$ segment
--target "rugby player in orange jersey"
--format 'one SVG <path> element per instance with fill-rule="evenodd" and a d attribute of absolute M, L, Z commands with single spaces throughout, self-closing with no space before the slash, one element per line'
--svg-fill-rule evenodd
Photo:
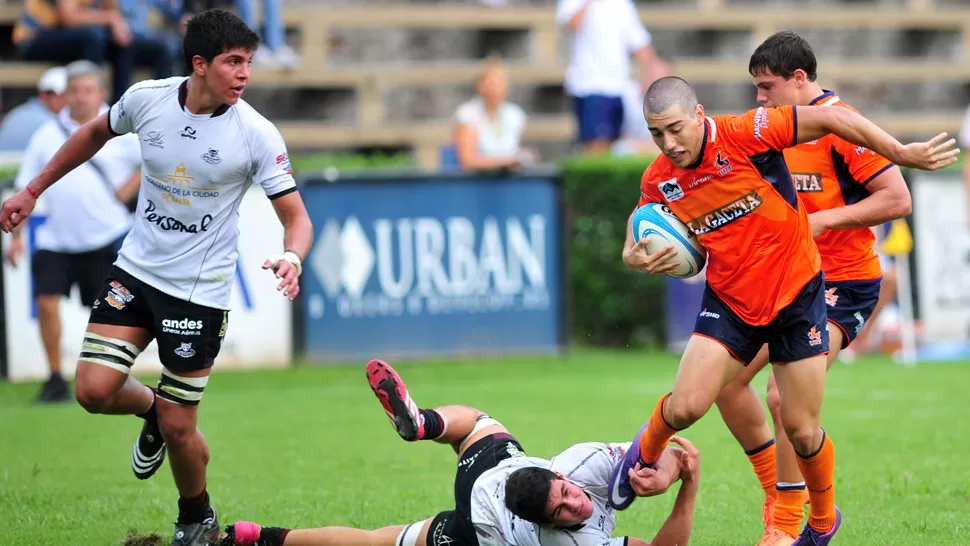
<path fill-rule="evenodd" d="M 655 81 L 645 94 L 644 109 L 650 132 L 663 153 L 642 175 L 639 206 L 653 202 L 663 203 L 694 232 L 707 250 L 707 281 L 702 310 L 681 362 L 672 393 L 662 396 L 649 420 L 638 432 L 631 448 L 616 466 L 609 487 L 610 502 L 619 510 L 631 505 L 635 487 L 630 478 L 638 467 L 654 467 L 672 435 L 699 420 L 712 406 L 718 394 L 767 342 L 781 397 L 784 428 L 798 456 L 798 464 L 808 486 L 812 507 L 809 523 L 795 544 L 826 546 L 839 527 L 842 518 L 834 503 L 834 446 L 820 426 L 828 346 L 824 277 L 805 207 L 798 198 L 782 150 L 832 134 L 868 148 L 901 165 L 934 171 L 954 163 L 959 152 L 944 133 L 925 143 L 902 144 L 851 109 L 818 106 L 759 108 L 740 116 L 706 117 L 690 84 L 680 78 L 668 77 Z M 647 238 L 636 244 L 628 227 L 623 259 L 629 267 L 654 274 L 668 273 L 676 267 L 676 253 L 671 246 L 649 255 L 646 250 Z"/>
<path fill-rule="evenodd" d="M 883 157 L 862 146 L 856 146 L 833 134 L 785 150 L 784 155 L 821 255 L 824 275 L 829 337 L 828 368 L 840 352 L 857 337 L 872 314 L 879 299 L 881 276 L 880 259 L 873 249 L 875 238 L 870 228 L 908 215 L 911 211 L 911 196 L 899 168 Z M 778 434 L 776 443 L 768 426 L 761 401 L 749 383 L 768 364 L 768 349 L 764 346 L 756 358 L 718 395 L 716 403 L 725 422 L 748 456 L 766 494 L 762 515 L 766 529 L 759 546 L 790 546 L 796 539 L 804 513 L 805 485 L 792 447 L 785 434 Z M 751 56 L 749 69 L 757 89 L 757 101 L 768 108 L 785 105 L 849 107 L 832 91 L 823 90 L 817 81 L 817 61 L 811 46 L 795 32 L 781 31 L 766 39 Z M 776 432 L 783 430 L 777 385 L 773 374 L 769 379 L 767 399 Z"/>

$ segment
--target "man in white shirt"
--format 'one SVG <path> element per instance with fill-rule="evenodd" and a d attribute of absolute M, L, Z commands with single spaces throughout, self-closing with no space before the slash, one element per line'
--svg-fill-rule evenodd
<path fill-rule="evenodd" d="M 223 546 L 643 546 L 650 544 L 634 537 L 612 537 L 616 516 L 607 499 L 611 472 L 631 444 L 582 443 L 573 446 L 549 460 L 528 457 L 517 440 L 500 423 L 477 409 L 461 406 L 447 406 L 421 410 L 412 399 L 400 375 L 386 363 L 375 359 L 367 365 L 367 379 L 398 434 L 406 441 L 430 440 L 451 446 L 459 456 L 455 481 L 455 508 L 411 525 L 392 526 L 372 531 L 338 527 L 303 529 L 263 527 L 250 522 L 238 522 L 228 527 Z M 690 443 L 680 437 L 676 440 L 686 449 L 668 448 L 657 470 L 643 469 L 630 473 L 637 496 L 651 496 L 663 493 L 678 479 L 684 480 L 671 514 L 651 544 L 655 546 L 686 545 L 690 536 L 699 475 L 699 455 Z"/>
<path fill-rule="evenodd" d="M 565 79 L 565 90 L 574 100 L 574 112 L 578 123 L 579 141 L 585 153 L 606 153 L 614 141 L 620 138 L 624 119 L 623 96 L 631 75 L 630 55 L 636 56 L 640 66 L 641 96 L 653 81 L 670 73 L 670 68 L 656 53 L 652 45 L 652 37 L 642 24 L 633 0 L 558 0 L 556 17 L 558 23 L 574 34 L 571 57 Z"/>
<path fill-rule="evenodd" d="M 278 289 L 291 300 L 298 294 L 302 260 L 313 242 L 312 226 L 293 178 L 285 145 L 274 125 L 240 99 L 250 74 L 250 62 L 260 38 L 236 16 L 222 9 L 202 12 L 188 23 L 183 45 L 190 77 L 143 81 L 129 88 L 111 110 L 81 127 L 58 151 L 44 170 L 0 208 L 0 226 L 6 232 L 20 224 L 33 209 L 37 196 L 93 155 L 113 137 L 135 132 L 141 144 L 143 177 L 133 226 L 94 305 L 78 363 L 76 398 L 91 413 L 138 415 L 145 421 L 131 456 L 135 477 L 146 480 L 160 467 L 167 451 L 180 497 L 173 546 L 207 546 L 217 540 L 220 528 L 206 489 L 207 444 L 197 427 L 197 408 L 228 325 L 229 303 L 238 256 L 239 207 L 248 188 L 255 183 L 265 191 L 284 227 L 284 252 L 262 264 L 279 279 Z M 156 391 L 128 375 L 136 357 L 154 337 L 164 369 Z"/>
<path fill-rule="evenodd" d="M 63 402 L 73 398 L 68 385 L 61 374 L 61 340 L 60 302 L 77 284 L 82 304 L 91 307 L 116 257 L 120 241 L 131 227 L 131 215 L 122 202 L 137 193 L 140 177 L 141 155 L 137 137 L 130 135 L 110 142 L 88 161 L 66 175 L 60 184 L 46 194 L 47 220 L 36 229 L 33 239 L 35 252 L 31 260 L 31 273 L 39 327 L 51 374 L 41 391 L 37 402 Z M 87 61 L 78 61 L 66 67 L 66 97 L 68 106 L 34 133 L 28 144 L 15 181 L 16 188 L 22 189 L 41 172 L 67 138 L 84 124 L 107 111 L 100 68 Z M 14 230 L 7 261 L 16 266 L 25 250 L 20 228 Z"/>
<path fill-rule="evenodd" d="M 14 108 L 4 116 L 0 128 L 0 151 L 4 152 L 15 151 L 21 152 L 25 150 L 33 134 L 44 124 L 54 119 L 56 115 L 66 104 L 64 95 L 67 85 L 66 71 L 64 67 L 53 67 L 44 72 L 37 84 L 37 95 L 24 103 Z"/>

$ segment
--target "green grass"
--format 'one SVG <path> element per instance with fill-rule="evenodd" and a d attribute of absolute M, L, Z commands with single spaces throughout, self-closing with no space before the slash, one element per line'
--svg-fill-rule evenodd
<path fill-rule="evenodd" d="M 372 527 L 417 521 L 452 506 L 453 453 L 433 443 L 404 444 L 392 431 L 364 381 L 361 366 L 333 368 L 305 367 L 290 370 L 215 374 L 210 381 L 200 414 L 200 425 L 210 445 L 209 489 L 223 525 L 242 518 L 284 526 L 342 525 Z M 838 449 L 837 496 L 846 520 L 837 545 L 967 545 L 970 535 L 970 425 L 967 421 L 970 364 L 923 365 L 910 369 L 873 359 L 850 366 L 836 365 L 830 374 L 823 420 Z M 41 407 L 30 405 L 38 385 L 0 385 L 0 544 L 22 546 L 59 544 L 117 545 L 131 528 L 170 537 L 177 498 L 167 465 L 147 483 L 135 480 L 128 465 L 132 443 L 141 425 L 137 418 L 88 415 L 77 406 Z M 628 441 L 674 379 L 676 359 L 670 355 L 578 350 L 568 359 L 540 358 L 472 361 L 399 366 L 417 400 L 424 406 L 457 402 L 482 408 L 508 426 L 532 455 L 547 457 L 578 441 Z M 692 545 L 752 545 L 760 536 L 760 490 L 748 462 L 714 411 L 685 433 L 702 451 L 702 480 Z M 670 494 L 638 503 L 618 516 L 618 532 L 652 539 L 673 500 Z M 756 386 L 763 393 L 763 375 Z"/>

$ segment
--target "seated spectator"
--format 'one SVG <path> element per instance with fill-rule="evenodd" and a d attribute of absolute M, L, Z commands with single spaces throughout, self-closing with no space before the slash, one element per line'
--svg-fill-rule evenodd
<path fill-rule="evenodd" d="M 37 87 L 38 94 L 24 103 L 12 109 L 3 119 L 0 129 L 0 151 L 24 151 L 35 131 L 50 120 L 56 119 L 56 115 L 66 104 L 65 92 L 67 85 L 67 73 L 64 67 L 54 67 L 46 71 L 38 82 Z"/>
<path fill-rule="evenodd" d="M 255 64 L 287 68 L 297 68 L 300 64 L 300 57 L 285 42 L 285 29 L 282 19 L 282 9 L 281 0 L 262 0 L 263 29 L 260 33 L 263 42 L 252 59 Z M 259 32 L 256 22 L 253 3 L 256 0 L 235 0 L 234 5 L 240 17 L 251 28 Z"/>
<path fill-rule="evenodd" d="M 135 52 L 135 66 L 146 66 L 152 68 L 152 78 L 157 79 L 172 77 L 174 64 L 177 59 L 180 70 L 184 69 L 181 50 L 182 40 L 181 32 L 174 28 L 181 24 L 184 14 L 182 0 L 118 0 L 132 33 Z M 152 8 L 157 10 L 171 29 L 158 29 L 150 27 L 149 16 Z"/>
<path fill-rule="evenodd" d="M 113 65 L 112 97 L 118 99 L 131 84 L 135 57 L 130 29 L 125 18 L 113 0 L 31 0 L 24 3 L 24 11 L 19 21 L 15 25 L 12 38 L 23 58 L 29 61 L 45 61 L 65 64 L 77 60 L 87 60 L 100 66 L 108 59 Z"/>
<path fill-rule="evenodd" d="M 462 104 L 457 110 L 455 116 L 455 143 L 458 160 L 462 170 L 483 170 L 503 168 L 515 168 L 539 159 L 535 152 L 520 148 L 520 141 L 528 118 L 520 107 L 507 101 L 509 86 L 507 75 L 501 63 L 494 59 L 488 59 L 475 87 L 479 96 Z"/>

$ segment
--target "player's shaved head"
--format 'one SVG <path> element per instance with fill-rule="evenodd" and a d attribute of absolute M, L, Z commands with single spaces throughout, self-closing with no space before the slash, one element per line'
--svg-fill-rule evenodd
<path fill-rule="evenodd" d="M 644 111 L 646 115 L 663 113 L 676 106 L 692 117 L 698 103 L 696 94 L 692 86 L 684 79 L 674 76 L 668 76 L 658 79 L 649 86 L 644 98 Z"/>
<path fill-rule="evenodd" d="M 648 89 L 644 98 L 644 113 L 651 136 L 658 147 L 676 166 L 683 168 L 691 164 L 699 157 L 705 137 L 705 122 L 703 106 L 699 104 L 693 87 L 685 80 L 678 77 L 670 76 L 658 79 Z"/>

